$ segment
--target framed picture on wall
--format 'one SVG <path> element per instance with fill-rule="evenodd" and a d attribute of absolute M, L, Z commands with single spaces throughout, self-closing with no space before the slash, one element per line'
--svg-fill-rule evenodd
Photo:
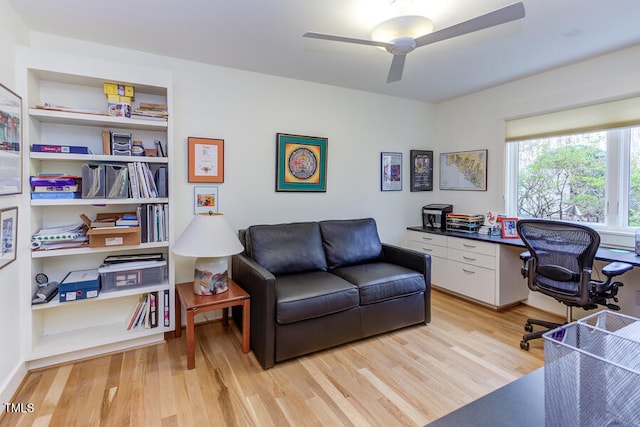
<path fill-rule="evenodd" d="M 481 150 L 467 151 L 444 153 L 440 153 L 440 166 L 439 170 L 440 180 L 440 190 L 454 190 L 483 191 L 487 191 L 487 156 L 488 150 L 483 149 Z"/>
<path fill-rule="evenodd" d="M 21 155 L 22 145 L 22 98 L 0 83 L 0 191 L 0 195 L 18 194 L 22 192 L 22 159 Z"/>
<path fill-rule="evenodd" d="M 188 182 L 205 183 L 224 183 L 224 140 L 220 139 L 216 139 L 192 137 L 188 137 Z"/>
<path fill-rule="evenodd" d="M 0 269 L 16 260 L 17 230 L 18 210 L 17 206 L 1 210 L 0 213 L 0 236 L 1 240 L 0 251 Z"/>
<path fill-rule="evenodd" d="M 326 192 L 327 184 L 327 138 L 294 135 L 282 133 L 277 133 L 276 171 L 276 192 Z"/>
<path fill-rule="evenodd" d="M 381 191 L 402 191 L 402 153 L 396 152 L 381 152 Z"/>
<path fill-rule="evenodd" d="M 197 214 L 213 212 L 214 213 L 218 213 L 219 205 L 218 190 L 218 186 L 196 186 L 194 189 L 194 213 Z"/>
<path fill-rule="evenodd" d="M 424 191 L 433 191 L 433 151 L 421 150 L 410 150 L 411 169 L 410 176 L 411 185 L 410 190 L 411 192 Z"/>

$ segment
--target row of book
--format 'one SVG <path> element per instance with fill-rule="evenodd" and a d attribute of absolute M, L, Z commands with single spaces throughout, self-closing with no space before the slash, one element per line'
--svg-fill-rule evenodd
<path fill-rule="evenodd" d="M 143 162 L 133 162 L 131 163 L 127 163 L 129 173 L 130 195 L 134 198 L 155 198 L 159 197 L 158 189 L 155 182 L 154 176 L 150 169 L 148 164 Z"/>
<path fill-rule="evenodd" d="M 143 204 L 137 207 L 137 214 L 139 219 L 140 231 L 140 237 L 141 243 L 162 242 L 168 240 L 168 204 Z"/>
<path fill-rule="evenodd" d="M 140 298 L 127 322 L 127 331 L 139 327 L 146 329 L 158 327 L 160 323 L 159 304 L 159 292 L 155 291 L 143 294 Z M 169 290 L 165 289 L 162 294 L 163 304 L 162 322 L 165 327 L 170 327 L 170 315 Z"/>

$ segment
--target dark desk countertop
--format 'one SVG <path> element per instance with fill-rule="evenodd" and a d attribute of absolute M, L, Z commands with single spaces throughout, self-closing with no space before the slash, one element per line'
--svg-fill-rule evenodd
<path fill-rule="evenodd" d="M 500 236 L 487 235 L 475 233 L 468 233 L 453 231 L 445 231 L 437 229 L 433 229 L 420 226 L 409 226 L 408 230 L 440 235 L 469 239 L 470 240 L 487 242 L 523 248 L 526 247 L 520 238 L 503 238 Z M 600 247 L 596 254 L 596 259 L 609 262 L 623 262 L 631 264 L 640 268 L 640 256 L 638 256 L 632 251 Z"/>

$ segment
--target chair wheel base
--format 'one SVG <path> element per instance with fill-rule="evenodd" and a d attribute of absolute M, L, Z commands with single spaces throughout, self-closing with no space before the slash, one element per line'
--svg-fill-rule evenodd
<path fill-rule="evenodd" d="M 533 330 L 533 326 L 529 323 L 528 323 L 524 325 L 524 330 L 527 332 L 532 332 Z"/>
<path fill-rule="evenodd" d="M 524 350 L 528 351 L 530 346 L 529 343 L 529 342 L 522 340 L 520 343 L 520 348 Z"/>

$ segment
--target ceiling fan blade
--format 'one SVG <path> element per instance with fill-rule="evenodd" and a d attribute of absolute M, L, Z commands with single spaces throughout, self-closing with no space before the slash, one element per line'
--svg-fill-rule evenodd
<path fill-rule="evenodd" d="M 477 17 L 425 35 L 415 39 L 416 47 L 422 46 L 477 31 L 495 26 L 525 17 L 525 10 L 522 2 L 518 2 Z"/>
<path fill-rule="evenodd" d="M 390 69 L 388 74 L 387 83 L 389 83 L 401 80 L 406 57 L 406 54 L 395 54 L 393 58 Z"/>
<path fill-rule="evenodd" d="M 306 32 L 303 37 L 342 42 L 359 44 L 373 46 L 378 47 L 389 48 L 395 46 L 391 43 L 389 43 L 371 40 L 361 39 L 348 37 L 329 34 L 313 32 Z"/>

